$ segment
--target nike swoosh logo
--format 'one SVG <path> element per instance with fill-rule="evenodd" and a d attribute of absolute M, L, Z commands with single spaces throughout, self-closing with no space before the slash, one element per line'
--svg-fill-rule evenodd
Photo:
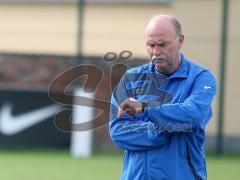
<path fill-rule="evenodd" d="M 211 89 L 211 86 L 206 86 L 205 84 L 204 89 L 208 90 L 206 89 Z"/>
<path fill-rule="evenodd" d="M 12 113 L 13 106 L 9 103 L 5 103 L 2 107 L 0 111 L 0 132 L 5 135 L 13 135 L 18 133 L 52 116 L 56 114 L 61 109 L 59 105 L 52 105 L 41 108 L 28 112 L 18 115 L 13 116 Z"/>

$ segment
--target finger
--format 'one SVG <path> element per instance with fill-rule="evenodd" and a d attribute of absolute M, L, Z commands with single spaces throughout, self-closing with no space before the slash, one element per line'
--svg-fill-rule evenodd
<path fill-rule="evenodd" d="M 125 110 L 125 114 L 126 113 L 130 115 L 132 115 L 136 114 L 136 113 L 135 109 L 131 108 L 129 108 Z"/>
<path fill-rule="evenodd" d="M 119 109 L 117 117 L 121 117 L 121 115 L 122 115 L 124 111 L 121 109 Z"/>
<path fill-rule="evenodd" d="M 125 103 L 121 105 L 120 108 L 124 111 L 129 108 L 132 108 L 128 105 L 130 104 Z"/>

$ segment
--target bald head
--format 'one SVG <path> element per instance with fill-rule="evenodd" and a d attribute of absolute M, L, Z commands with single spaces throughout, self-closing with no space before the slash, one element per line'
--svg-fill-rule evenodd
<path fill-rule="evenodd" d="M 170 32 L 175 33 L 176 38 L 177 37 L 182 34 L 181 24 L 179 22 L 176 17 L 168 15 L 156 15 L 151 18 L 146 26 L 145 32 L 145 36 L 147 32 L 148 33 L 153 34 L 151 33 L 156 33 L 163 29 Z"/>

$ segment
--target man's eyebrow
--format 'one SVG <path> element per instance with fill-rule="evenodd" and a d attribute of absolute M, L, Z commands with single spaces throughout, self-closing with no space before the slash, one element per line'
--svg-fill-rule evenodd
<path fill-rule="evenodd" d="M 158 41 L 156 42 L 150 41 L 146 43 L 149 44 L 169 44 L 171 42 L 169 41 Z"/>

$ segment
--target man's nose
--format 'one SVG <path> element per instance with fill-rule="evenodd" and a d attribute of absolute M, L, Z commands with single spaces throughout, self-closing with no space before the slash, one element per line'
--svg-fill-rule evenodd
<path fill-rule="evenodd" d="M 162 50 L 161 47 L 157 46 L 155 46 L 153 50 L 153 53 L 154 55 L 158 55 L 162 54 Z"/>

